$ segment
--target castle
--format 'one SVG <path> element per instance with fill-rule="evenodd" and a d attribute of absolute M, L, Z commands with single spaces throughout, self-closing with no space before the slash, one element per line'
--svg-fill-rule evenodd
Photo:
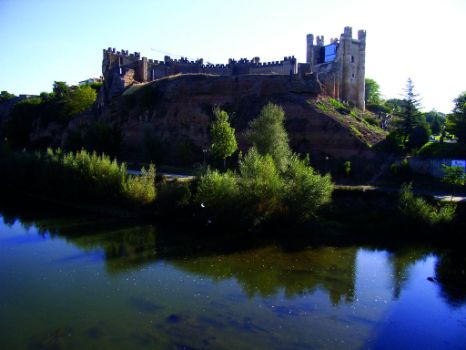
<path fill-rule="evenodd" d="M 139 52 L 130 53 L 126 50 L 118 51 L 113 48 L 103 49 L 103 55 L 102 70 L 104 78 L 104 99 L 107 101 L 120 94 L 128 87 L 136 83 L 142 83 L 177 74 L 200 73 L 227 76 L 269 74 L 288 75 L 292 77 L 303 77 L 308 74 L 316 74 L 328 95 L 338 99 L 352 103 L 359 108 L 364 109 L 365 50 L 366 33 L 362 29 L 358 33 L 358 40 L 352 39 L 352 27 L 345 27 L 340 39 L 332 39 L 329 45 L 324 45 L 324 36 L 317 36 L 315 46 L 313 34 L 307 35 L 307 52 L 306 63 L 297 63 L 295 56 L 286 56 L 282 61 L 261 62 L 259 57 L 255 57 L 251 60 L 244 58 L 239 60 L 229 59 L 228 64 L 205 64 L 202 58 L 191 62 L 188 58 L 174 59 L 166 55 L 163 61 L 152 60 L 141 56 Z"/>

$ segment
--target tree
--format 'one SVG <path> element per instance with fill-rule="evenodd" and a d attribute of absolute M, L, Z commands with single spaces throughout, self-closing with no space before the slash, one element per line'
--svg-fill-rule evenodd
<path fill-rule="evenodd" d="M 445 124 L 445 115 L 439 112 L 434 109 L 424 114 L 426 121 L 429 125 L 433 134 L 435 135 L 439 135 L 442 131 Z"/>
<path fill-rule="evenodd" d="M 404 110 L 401 112 L 402 122 L 403 142 L 406 147 L 410 136 L 412 135 L 415 128 L 419 123 L 418 118 L 420 115 L 418 108 L 420 104 L 418 96 L 414 91 L 414 85 L 410 77 L 408 80 L 405 89 L 405 96 L 404 94 L 405 105 Z"/>
<path fill-rule="evenodd" d="M 1 103 L 8 100 L 16 97 L 15 95 L 10 93 L 7 91 L 1 91 L 0 94 L 0 103 Z"/>
<path fill-rule="evenodd" d="M 374 80 L 369 78 L 365 78 L 365 103 L 368 104 L 373 104 L 375 105 L 380 104 L 381 100 L 380 91 L 380 87 L 378 83 Z"/>
<path fill-rule="evenodd" d="M 261 155 L 271 155 L 277 168 L 281 171 L 285 171 L 291 154 L 288 142 L 288 136 L 284 126 L 284 112 L 282 108 L 276 105 L 270 103 L 263 107 L 258 117 L 252 121 L 250 123 L 249 139 Z"/>
<path fill-rule="evenodd" d="M 69 93 L 70 89 L 66 82 L 58 81 L 54 81 L 53 88 L 53 92 L 57 98 L 63 98 Z"/>
<path fill-rule="evenodd" d="M 391 99 L 386 100 L 385 104 L 391 111 L 393 113 L 398 115 L 404 111 L 406 103 L 404 99 L 393 98 Z"/>
<path fill-rule="evenodd" d="M 447 121 L 446 125 L 447 131 L 453 134 L 458 138 L 458 142 L 466 143 L 466 91 L 462 93 L 454 100 L 455 106 L 453 110 L 453 113 L 447 116 Z"/>
<path fill-rule="evenodd" d="M 96 91 L 89 85 L 84 85 L 86 86 L 79 87 L 75 89 L 68 93 L 66 100 L 66 107 L 67 113 L 71 116 L 75 116 L 91 108 L 94 103 L 96 99 Z"/>
<path fill-rule="evenodd" d="M 212 123 L 211 130 L 212 143 L 211 148 L 213 155 L 218 158 L 223 159 L 224 165 L 224 170 L 226 167 L 226 158 L 232 155 L 237 149 L 237 142 L 235 136 L 235 129 L 230 126 L 228 114 L 224 111 L 218 108 L 214 108 L 214 113 L 216 120 Z"/>

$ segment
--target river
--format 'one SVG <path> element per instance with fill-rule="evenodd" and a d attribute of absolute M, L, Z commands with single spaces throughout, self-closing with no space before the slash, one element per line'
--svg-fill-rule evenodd
<path fill-rule="evenodd" d="M 351 245 L 340 247 L 329 245 L 310 246 L 294 249 L 271 243 L 244 248 L 203 248 L 191 243 L 178 242 L 178 233 L 166 227 L 116 222 L 107 218 L 54 215 L 23 215 L 0 212 L 0 349 L 295 349 L 466 349 L 466 291 L 464 287 L 464 266 L 458 266 L 456 254 L 415 246 L 393 248 Z"/>

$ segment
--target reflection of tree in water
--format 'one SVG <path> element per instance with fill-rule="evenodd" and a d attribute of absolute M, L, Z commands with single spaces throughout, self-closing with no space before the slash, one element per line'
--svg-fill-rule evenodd
<path fill-rule="evenodd" d="M 172 261 L 174 265 L 189 272 L 204 275 L 217 280 L 235 278 L 242 287 L 245 293 L 250 297 L 258 295 L 266 297 L 271 296 L 283 291 L 287 297 L 303 294 L 310 293 L 319 288 L 327 290 L 333 305 L 340 303 L 343 299 L 348 302 L 352 301 L 354 296 L 355 265 L 357 248 L 334 248 L 330 247 L 310 249 L 298 252 L 286 253 L 276 247 L 267 247 L 226 255 L 193 258 L 185 261 L 180 260 Z"/>
<path fill-rule="evenodd" d="M 393 298 L 398 299 L 405 283 L 409 280 L 409 271 L 410 267 L 414 266 L 419 260 L 424 259 L 429 255 L 429 251 L 425 249 L 419 249 L 412 247 L 408 249 L 399 249 L 394 252 L 390 255 L 390 260 L 393 270 Z"/>
<path fill-rule="evenodd" d="M 440 255 L 435 268 L 436 276 L 442 290 L 442 295 L 450 305 L 457 307 L 466 304 L 466 255 L 459 249 L 457 250 L 448 252 Z"/>
<path fill-rule="evenodd" d="M 107 269 L 111 274 L 127 270 L 152 261 L 156 258 L 156 231 L 153 225 L 136 226 L 132 221 L 119 220 L 91 215 L 62 215 L 38 208 L 38 210 L 29 210 L 2 212 L 3 220 L 7 226 L 11 226 L 18 220 L 23 228 L 27 230 L 34 226 L 40 236 L 59 237 L 87 252 L 103 250 Z"/>
<path fill-rule="evenodd" d="M 80 236 L 67 239 L 77 246 L 83 249 L 88 250 L 103 249 L 105 256 L 105 261 L 108 273 L 114 273 L 123 272 L 151 262 L 156 259 L 156 230 L 154 226 L 148 225 L 128 228 L 111 230 L 88 236 Z"/>

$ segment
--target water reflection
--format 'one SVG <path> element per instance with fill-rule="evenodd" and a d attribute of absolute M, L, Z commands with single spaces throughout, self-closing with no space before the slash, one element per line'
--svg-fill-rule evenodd
<path fill-rule="evenodd" d="M 117 273 L 139 268 L 158 260 L 166 261 L 182 270 L 216 280 L 225 280 L 233 278 L 240 284 L 245 294 L 250 297 L 260 296 L 265 297 L 275 295 L 281 291 L 288 298 L 312 292 L 319 288 L 326 290 L 333 305 L 354 300 L 356 264 L 359 247 L 335 247 L 327 246 L 288 252 L 276 244 L 265 243 L 266 247 L 257 247 L 256 242 L 225 243 L 221 236 L 216 239 L 209 237 L 207 243 L 202 241 L 206 238 L 195 239 L 192 234 L 165 228 L 158 233 L 154 225 L 136 225 L 132 222 L 99 217 L 68 216 L 58 213 L 52 217 L 49 210 L 42 211 L 24 211 L 19 215 L 17 211 L 2 213 L 3 221 L 6 226 L 10 227 L 17 222 L 26 230 L 35 227 L 40 236 L 60 237 L 73 244 L 86 252 L 100 250 L 104 252 L 106 270 L 110 273 Z M 434 283 L 438 283 L 442 289 L 442 296 L 453 306 L 466 304 L 466 256 L 460 251 L 451 249 L 438 252 L 434 276 L 425 276 Z M 386 250 L 389 263 L 392 268 L 392 299 L 398 299 L 409 276 L 408 270 L 419 261 L 436 252 L 429 248 L 421 247 L 392 247 Z M 372 245 L 365 248 L 379 250 L 379 247 Z"/>
<path fill-rule="evenodd" d="M 303 249 L 289 251 L 289 245 L 278 242 L 240 241 L 232 237 L 207 237 L 197 238 L 195 233 L 125 221 L 116 221 L 101 217 L 92 217 L 34 214 L 9 214 L 0 219 L 0 279 L 7 282 L 0 292 L 0 299 L 8 301 L 0 306 L 0 337 L 6 339 L 11 348 L 21 348 L 22 332 L 27 335 L 27 348 L 45 349 L 80 348 L 201 348 L 205 349 L 254 348 L 286 349 L 329 348 L 397 348 L 409 343 L 412 348 L 425 346 L 440 347 L 449 336 L 456 347 L 466 342 L 466 337 L 460 334 L 466 327 L 457 320 L 466 315 L 465 257 L 457 252 L 420 247 L 381 247 L 376 245 L 336 247 L 331 245 L 309 246 L 309 242 L 303 242 Z M 421 332 L 432 329 L 435 336 L 427 344 Z M 34 326 L 24 324 L 24 314 L 36 315 L 28 321 Z M 459 310 L 452 317 L 449 310 Z"/>

